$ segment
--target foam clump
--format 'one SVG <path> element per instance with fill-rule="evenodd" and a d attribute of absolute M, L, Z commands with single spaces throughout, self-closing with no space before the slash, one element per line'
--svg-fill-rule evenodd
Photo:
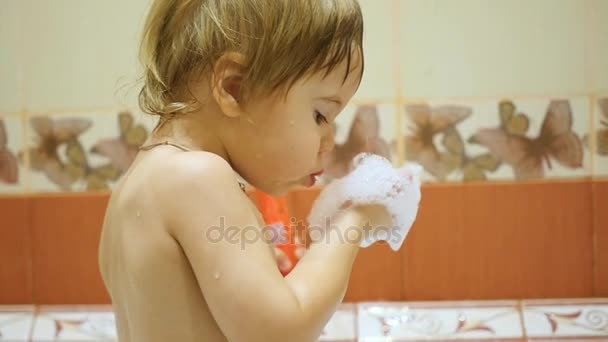
<path fill-rule="evenodd" d="M 322 191 L 315 201 L 308 217 L 308 221 L 311 227 L 317 227 L 328 228 L 327 224 L 344 210 L 350 207 L 360 205 L 379 205 L 384 207 L 392 217 L 392 225 L 388 227 L 374 227 L 370 230 L 365 232 L 360 246 L 365 248 L 380 240 L 385 240 L 394 251 L 400 249 L 416 218 L 421 198 L 421 185 L 420 176 L 423 168 L 417 163 L 409 163 L 399 168 L 395 168 L 388 159 L 375 154 L 361 153 L 354 158 L 352 163 L 353 169 L 346 175 L 329 183 Z"/>

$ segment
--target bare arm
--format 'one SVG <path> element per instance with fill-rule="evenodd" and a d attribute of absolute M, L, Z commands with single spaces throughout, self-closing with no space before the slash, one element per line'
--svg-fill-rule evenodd
<path fill-rule="evenodd" d="M 330 238 L 313 244 L 286 279 L 280 273 L 270 246 L 261 237 L 262 230 L 253 211 L 225 161 L 203 153 L 194 160 L 192 152 L 187 159 L 171 161 L 179 168 L 178 183 L 164 189 L 168 203 L 166 217 L 172 236 L 179 242 L 190 262 L 203 294 L 215 319 L 229 341 L 315 341 L 340 302 L 343 298 L 352 267 L 359 248 L 359 238 L 356 234 L 349 239 L 339 238 L 348 227 L 362 226 L 363 215 L 356 211 L 351 211 L 335 223 L 336 231 Z"/>

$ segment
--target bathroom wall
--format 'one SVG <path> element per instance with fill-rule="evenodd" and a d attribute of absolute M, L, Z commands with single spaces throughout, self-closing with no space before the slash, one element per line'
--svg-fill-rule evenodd
<path fill-rule="evenodd" d="M 420 217 L 402 254 L 390 254 L 380 247 L 364 251 L 352 279 L 369 280 L 378 285 L 352 289 L 350 298 L 458 298 L 528 295 L 608 295 L 608 185 L 608 0 L 360 0 L 365 18 L 366 73 L 358 93 L 337 121 L 337 143 L 346 143 L 354 118 L 370 107 L 379 119 L 379 127 L 366 127 L 368 134 L 377 134 L 390 149 L 390 157 L 397 166 L 411 159 L 425 166 L 425 195 Z M 156 122 L 136 109 L 138 67 L 136 60 L 138 37 L 149 1 L 1 0 L 0 27 L 0 260 L 16 260 L 13 265 L 2 261 L 0 299 L 32 301 L 32 293 L 55 293 L 56 288 L 44 288 L 55 277 L 72 271 L 61 267 L 65 258 L 95 249 L 98 222 L 108 193 L 131 160 L 132 153 Z M 291 195 L 294 211 L 302 215 L 316 193 L 302 190 Z M 67 249 L 47 244 L 58 236 L 77 243 L 83 233 L 89 243 Z M 535 291 L 505 286 L 515 277 L 542 284 Z M 491 277 L 498 285 L 463 290 L 483 281 L 481 277 Z M 461 282 L 462 288 L 436 285 L 446 278 Z M 94 267 L 92 259 L 83 258 L 78 272 Z M 500 274 L 500 268 L 521 269 L 528 261 L 525 271 Z M 89 212 L 87 217 L 74 213 L 74 201 L 79 202 L 78 213 Z M 103 293 L 84 297 L 103 301 Z M 36 300 L 60 301 L 37 294 Z M 72 295 L 84 290 L 78 285 L 73 285 Z M 99 279 L 93 269 L 86 279 Z M 506 257 L 507 247 L 518 249 Z M 388 285 L 396 276 L 404 281 Z M 383 268 L 373 262 L 384 259 Z M 69 280 L 56 286 L 65 288 Z"/>
<path fill-rule="evenodd" d="M 608 3 L 602 0 L 498 0 L 490 2 L 481 0 L 436 1 L 426 0 L 365 0 L 361 2 L 365 18 L 366 74 L 358 93 L 337 121 L 337 139 L 340 144 L 347 140 L 353 119 L 364 105 L 374 108 L 380 119 L 378 134 L 390 146 L 392 158 L 398 165 L 409 158 L 424 163 L 427 181 L 497 180 L 573 178 L 608 175 L 607 140 L 595 141 L 596 132 L 606 132 L 605 120 L 608 93 L 608 23 L 604 19 Z M 126 3 L 115 0 L 98 3 L 64 0 L 50 2 L 3 0 L 0 36 L 2 47 L 0 54 L 0 116 L 6 141 L 2 148 L 10 154 L 7 168 L 18 172 L 3 171 L 0 193 L 62 192 L 111 187 L 130 159 L 114 147 L 135 147 L 155 124 L 155 120 L 137 110 L 138 68 L 136 57 L 139 34 L 149 0 L 139 0 Z M 582 143 L 564 147 L 541 143 L 537 152 L 544 153 L 554 148 L 561 154 L 569 146 L 575 154 L 550 163 L 539 163 L 537 158 L 531 156 L 532 170 L 526 175 L 516 175 L 517 163 L 499 162 L 500 157 L 508 159 L 517 149 L 503 149 L 498 140 L 516 135 L 528 142 L 550 135 L 551 129 L 542 136 L 541 125 L 553 107 L 559 112 L 554 128 Z M 78 167 L 88 169 L 70 178 L 58 171 L 54 175 L 47 165 L 71 165 L 78 154 L 75 150 L 86 153 Z M 54 141 L 56 133 L 43 130 L 45 126 L 61 126 L 76 142 Z M 505 128 L 494 132 L 477 143 L 469 143 L 482 128 Z M 430 136 L 424 137 L 424 127 L 437 127 Z M 58 154 L 39 151 L 42 144 Z M 133 124 L 118 128 L 120 119 Z M 426 119 L 416 122 L 412 118 L 421 116 Z M 434 143 L 419 144 L 425 139 Z"/>

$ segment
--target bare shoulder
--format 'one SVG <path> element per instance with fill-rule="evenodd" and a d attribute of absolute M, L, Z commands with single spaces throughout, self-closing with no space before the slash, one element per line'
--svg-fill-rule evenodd
<path fill-rule="evenodd" d="M 212 316 L 229 341 L 285 341 L 288 328 L 300 320 L 300 308 L 297 300 L 278 269 L 272 247 L 263 234 L 263 228 L 252 202 L 239 187 L 236 174 L 227 162 L 212 155 L 189 152 L 172 155 L 159 167 L 159 171 L 171 170 L 175 182 L 166 182 L 162 189 L 163 201 L 169 208 L 162 217 L 172 238 L 178 243 L 189 264 Z M 272 309 L 259 313 L 259 302 Z M 268 329 L 268 322 L 276 323 L 277 329 Z"/>
<path fill-rule="evenodd" d="M 179 153 L 169 156 L 164 164 L 168 171 L 173 173 L 172 178 L 179 180 L 183 183 L 189 181 L 195 181 L 199 184 L 207 184 L 207 181 L 233 181 L 236 179 L 235 174 L 228 162 L 216 154 L 200 151 Z"/>
<path fill-rule="evenodd" d="M 204 221 L 217 220 L 218 216 L 254 214 L 247 203 L 248 199 L 239 186 L 236 174 L 226 160 L 212 153 L 196 152 L 178 153 L 170 156 L 158 167 L 156 178 L 162 177 L 166 180 L 157 188 L 163 204 L 166 219 L 171 233 L 176 233 L 172 229 L 191 226 L 192 220 Z"/>

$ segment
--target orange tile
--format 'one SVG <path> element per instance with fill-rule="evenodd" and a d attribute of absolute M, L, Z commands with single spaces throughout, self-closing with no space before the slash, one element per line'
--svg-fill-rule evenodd
<path fill-rule="evenodd" d="M 77 193 L 69 194 L 65 193 L 56 195 L 40 195 L 32 197 L 31 212 L 33 262 L 34 282 L 34 298 L 37 304 L 106 304 L 110 302 L 109 297 L 103 285 L 98 267 L 98 243 L 104 215 L 109 195 L 98 193 Z"/>
<path fill-rule="evenodd" d="M 463 191 L 461 186 L 457 185 L 434 184 L 423 186 L 419 212 L 416 220 L 402 248 L 403 265 L 404 269 L 402 275 L 404 300 L 439 300 L 456 299 L 459 291 L 453 288 L 460 283 L 467 283 L 470 276 L 461 272 L 468 258 L 459 251 L 464 248 L 468 239 L 464 223 L 464 212 Z"/>
<path fill-rule="evenodd" d="M 594 249 L 595 253 L 594 258 L 594 296 L 608 296 L 608 179 L 594 181 L 593 188 L 594 214 L 594 229 L 595 244 Z"/>
<path fill-rule="evenodd" d="M 429 185 L 424 188 L 420 215 L 411 235 L 406 242 L 404 256 L 404 293 L 407 300 L 539 298 L 582 297 L 592 296 L 592 248 L 591 189 L 589 180 L 575 181 L 554 181 L 550 182 L 459 185 Z"/>
<path fill-rule="evenodd" d="M 393 301 L 402 299 L 403 258 L 400 252 L 395 252 L 385 243 L 377 243 L 367 248 L 361 249 L 354 264 L 350 279 L 348 288 L 344 300 L 345 302 L 368 301 Z"/>
<path fill-rule="evenodd" d="M 30 236 L 28 212 L 29 208 L 29 202 L 26 196 L 2 196 L 0 200 L 0 304 L 28 304 L 32 303 L 32 283 L 30 249 Z"/>

